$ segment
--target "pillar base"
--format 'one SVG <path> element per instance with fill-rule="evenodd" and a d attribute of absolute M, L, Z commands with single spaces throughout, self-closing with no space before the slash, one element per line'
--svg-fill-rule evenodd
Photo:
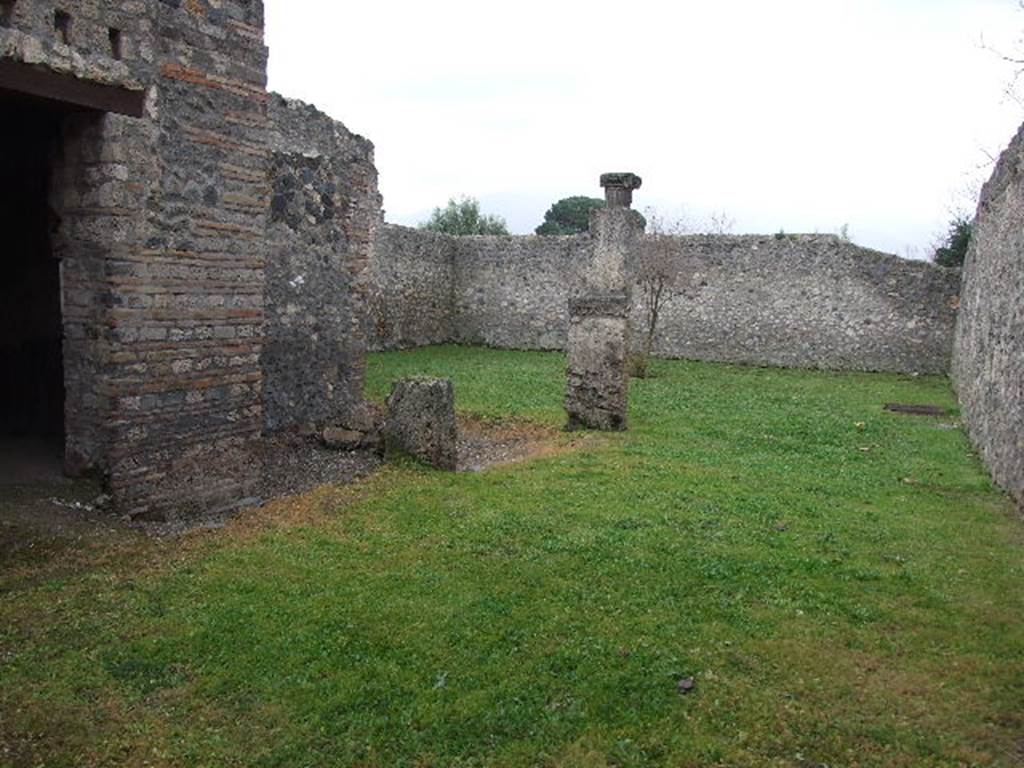
<path fill-rule="evenodd" d="M 568 338 L 568 370 L 565 406 L 568 415 L 567 430 L 589 429 L 608 431 L 621 431 L 627 428 L 629 309 L 628 298 L 622 294 L 589 295 L 569 302 L 570 324 Z"/>

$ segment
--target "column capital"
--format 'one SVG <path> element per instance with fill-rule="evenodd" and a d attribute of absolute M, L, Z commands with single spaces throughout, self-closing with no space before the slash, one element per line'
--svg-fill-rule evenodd
<path fill-rule="evenodd" d="M 613 172 L 600 175 L 600 184 L 605 190 L 606 205 L 610 207 L 630 207 L 632 202 L 632 191 L 641 187 L 642 181 L 641 177 L 631 172 Z"/>

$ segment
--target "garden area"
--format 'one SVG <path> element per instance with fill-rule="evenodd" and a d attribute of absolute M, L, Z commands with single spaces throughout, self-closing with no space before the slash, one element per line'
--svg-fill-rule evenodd
<path fill-rule="evenodd" d="M 786 370 L 655 360 L 651 377 L 631 382 L 629 432 L 563 433 L 564 355 L 447 346 L 370 355 L 367 395 L 381 401 L 395 378 L 420 374 L 451 377 L 460 415 L 545 435 L 543 448 L 522 460 L 472 472 L 446 473 L 400 458 L 352 484 L 327 486 L 241 513 L 222 527 L 157 539 L 125 527 L 86 529 L 72 541 L 25 546 L 0 564 L 0 766 L 551 766 L 587 768 L 598 766 L 1022 766 L 1024 755 L 1024 525 L 1007 496 L 994 488 L 958 422 L 955 399 L 947 378 Z M 886 411 L 886 403 L 940 406 L 943 415 L 921 416 Z"/>

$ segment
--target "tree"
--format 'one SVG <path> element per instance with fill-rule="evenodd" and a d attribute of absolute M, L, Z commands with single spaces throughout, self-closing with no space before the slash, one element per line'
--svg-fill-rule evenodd
<path fill-rule="evenodd" d="M 636 258 L 634 279 L 639 290 L 639 303 L 643 319 L 641 350 L 631 356 L 631 372 L 634 377 L 643 378 L 647 376 L 655 337 L 661 314 L 666 303 L 678 293 L 683 271 L 683 262 L 679 257 L 676 239 L 690 230 L 682 218 L 668 222 L 655 211 L 648 209 L 647 224 L 648 234 Z"/>
<path fill-rule="evenodd" d="M 951 221 L 946 235 L 936 248 L 932 258 L 935 264 L 945 267 L 961 268 L 967 253 L 973 230 L 973 221 L 965 215 L 959 213 Z"/>
<path fill-rule="evenodd" d="M 638 303 L 642 316 L 642 332 L 641 349 L 630 356 L 631 375 L 641 379 L 647 376 L 655 339 L 662 312 L 669 301 L 687 295 L 696 273 L 692 261 L 682 256 L 679 238 L 684 235 L 726 235 L 732 233 L 736 223 L 726 212 L 715 212 L 707 216 L 694 218 L 682 209 L 672 218 L 667 218 L 650 206 L 645 211 L 645 224 L 647 232 L 633 266 L 633 278 L 638 290 Z"/>
<path fill-rule="evenodd" d="M 544 216 L 544 222 L 535 229 L 536 235 L 568 235 L 586 233 L 589 227 L 590 212 L 604 206 L 604 201 L 598 198 L 583 196 L 572 196 L 557 201 L 548 209 Z"/>
<path fill-rule="evenodd" d="M 534 230 L 536 234 L 549 236 L 582 234 L 588 232 L 590 215 L 593 210 L 604 207 L 605 203 L 602 199 L 583 196 L 574 196 L 559 200 L 551 206 L 545 214 L 545 221 Z M 646 219 L 641 215 L 645 227 Z"/>
<path fill-rule="evenodd" d="M 479 200 L 464 196 L 459 201 L 451 197 L 444 208 L 435 208 L 427 221 L 420 224 L 418 228 L 457 236 L 472 235 L 509 235 L 505 220 L 501 216 L 481 214 Z"/>

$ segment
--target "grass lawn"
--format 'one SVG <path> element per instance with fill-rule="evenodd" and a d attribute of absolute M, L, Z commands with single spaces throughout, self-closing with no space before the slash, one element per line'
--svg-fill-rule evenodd
<path fill-rule="evenodd" d="M 945 378 L 803 372 L 659 361 L 655 378 L 633 383 L 630 432 L 587 440 L 544 458 L 474 474 L 445 474 L 402 461 L 351 487 L 326 489 L 243 516 L 227 528 L 169 541 L 100 532 L 72 545 L 18 557 L 0 566 L 0 765 L 357 766 L 1024 766 L 1024 524 L 990 482 L 955 421 L 955 400 Z M 561 355 L 442 347 L 371 356 L 366 387 L 381 398 L 394 377 L 425 372 L 453 377 L 460 411 L 560 425 L 564 379 Z M 888 401 L 937 404 L 951 410 L 947 420 L 883 412 Z M 694 690 L 681 694 L 677 682 L 693 676 Z"/>

